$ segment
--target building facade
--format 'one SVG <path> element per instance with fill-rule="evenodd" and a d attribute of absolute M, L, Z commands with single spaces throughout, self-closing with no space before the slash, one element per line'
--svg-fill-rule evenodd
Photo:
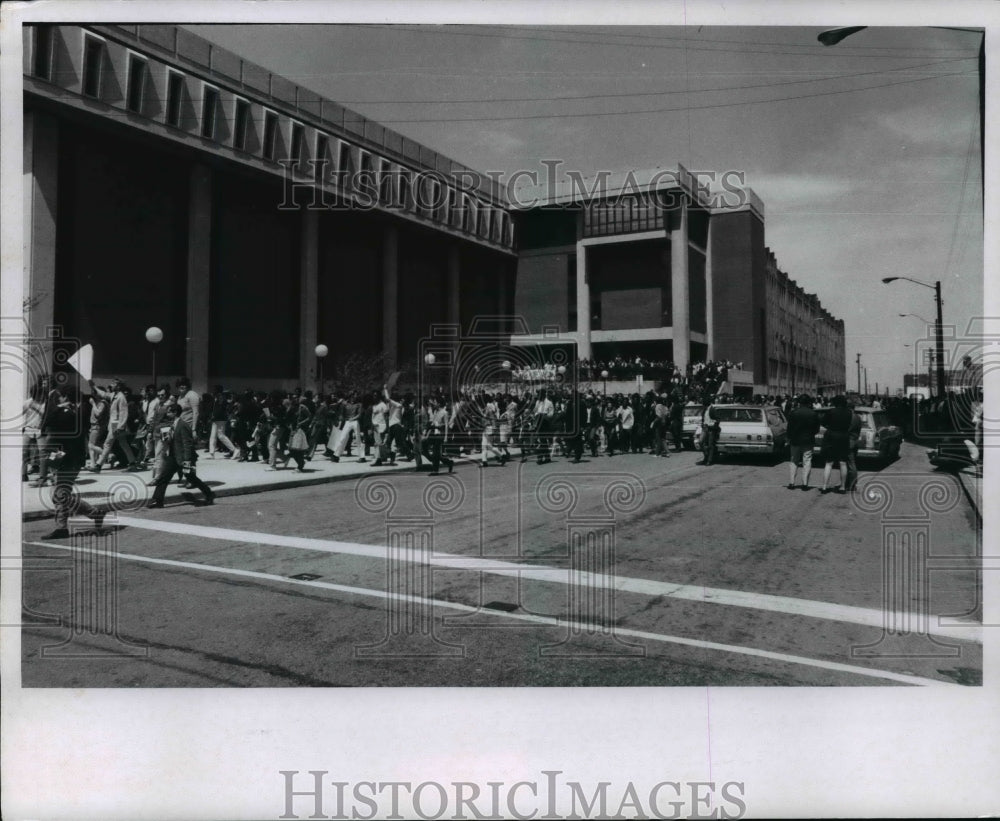
<path fill-rule="evenodd" d="M 121 376 L 135 385 L 149 381 L 151 350 L 143 334 L 152 325 L 164 332 L 155 354 L 161 377 L 189 374 L 198 390 L 217 383 L 254 387 L 310 385 L 316 377 L 316 344 L 330 348 L 330 362 L 352 353 L 384 354 L 389 362 L 411 359 L 431 323 L 462 323 L 479 314 L 509 312 L 516 258 L 511 214 L 495 184 L 460 164 L 180 28 L 167 25 L 35 25 L 24 27 L 25 294 L 30 294 L 29 324 L 32 337 L 44 340 L 48 328 L 94 347 L 96 373 Z"/>
<path fill-rule="evenodd" d="M 579 178 L 518 196 L 534 203 L 514 215 L 519 240 L 515 298 L 515 311 L 527 317 L 534 333 L 519 337 L 523 344 L 575 344 L 582 358 L 605 361 L 617 356 L 671 362 L 683 372 L 690 363 L 714 360 L 739 362 L 752 379 L 754 392 L 765 394 L 808 391 L 829 394 L 845 391 L 844 324 L 780 270 L 764 239 L 764 205 L 750 188 L 727 189 L 725 196 L 709 192 L 690 171 L 681 166 L 674 170 L 631 172 L 584 184 Z"/>
<path fill-rule="evenodd" d="M 843 325 L 778 269 L 764 242 L 764 206 L 750 189 L 729 189 L 730 200 L 719 203 L 684 168 L 601 180 L 601 186 L 557 186 L 512 197 L 495 181 L 178 27 L 169 25 L 33 25 L 24 27 L 25 290 L 31 336 L 44 339 L 53 329 L 70 340 L 94 344 L 96 373 L 121 376 L 135 386 L 149 381 L 152 350 L 144 331 L 154 325 L 164 332 L 154 354 L 161 379 L 188 374 L 199 391 L 214 385 L 263 388 L 316 384 L 316 345 L 328 346 L 327 373 L 356 354 L 383 356 L 389 366 L 412 364 L 434 325 L 448 324 L 467 334 L 480 317 L 519 317 L 500 324 L 513 345 L 573 346 L 583 359 L 621 355 L 686 364 L 713 359 L 741 362 L 760 393 L 839 388 L 844 382 Z"/>

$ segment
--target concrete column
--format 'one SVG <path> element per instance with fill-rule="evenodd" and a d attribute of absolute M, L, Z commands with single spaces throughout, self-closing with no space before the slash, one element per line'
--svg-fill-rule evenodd
<path fill-rule="evenodd" d="M 29 110 L 24 112 L 23 206 L 24 224 L 24 297 L 27 303 L 26 318 L 30 335 L 35 340 L 46 339 L 48 330 L 55 325 L 55 266 L 58 168 L 58 121 L 48 114 Z M 43 367 L 48 370 L 50 363 L 45 363 Z"/>
<path fill-rule="evenodd" d="M 461 321 L 460 306 L 460 282 L 461 260 L 460 248 L 456 245 L 452 245 L 449 251 L 447 274 L 447 304 L 446 323 L 460 326 Z M 458 334 L 461 335 L 461 329 Z"/>
<path fill-rule="evenodd" d="M 510 326 L 509 316 L 510 312 L 510 304 L 508 296 L 508 287 L 509 283 L 508 274 L 505 262 L 497 262 L 497 314 L 502 317 L 501 324 L 501 330 L 505 333 Z"/>
<path fill-rule="evenodd" d="M 689 361 L 690 341 L 688 259 L 688 219 L 687 202 L 682 202 L 679 210 L 670 214 L 672 321 L 673 353 L 673 361 L 683 375 Z"/>
<path fill-rule="evenodd" d="M 715 360 L 714 320 L 712 256 L 712 238 L 714 221 L 710 216 L 709 219 L 706 242 L 705 269 L 706 303 L 706 324 L 707 360 Z"/>
<path fill-rule="evenodd" d="M 209 386 L 208 361 L 208 351 L 210 334 L 210 313 L 209 309 L 211 269 L 210 265 L 211 255 L 212 179 L 210 167 L 196 164 L 191 170 L 189 189 L 189 207 L 187 285 L 186 372 L 192 381 L 192 388 L 199 393 L 207 391 Z"/>
<path fill-rule="evenodd" d="M 586 246 L 579 240 L 576 245 L 576 279 L 577 325 L 578 357 L 582 359 L 592 359 L 590 291 L 586 263 Z"/>
<path fill-rule="evenodd" d="M 301 214 L 300 239 L 300 335 L 299 382 L 303 389 L 319 390 L 315 348 L 317 344 L 325 341 L 318 339 L 318 212 L 305 207 Z"/>
<path fill-rule="evenodd" d="M 398 327 L 399 323 L 398 310 L 398 229 L 393 225 L 387 225 L 384 230 L 383 239 L 382 274 L 382 347 L 387 359 L 388 370 L 395 370 L 398 357 Z"/>

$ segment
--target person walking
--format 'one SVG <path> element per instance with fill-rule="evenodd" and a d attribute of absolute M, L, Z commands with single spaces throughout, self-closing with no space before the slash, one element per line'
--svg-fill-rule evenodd
<path fill-rule="evenodd" d="M 296 470 L 301 473 L 305 471 L 305 462 L 310 448 L 309 431 L 312 415 L 309 409 L 309 398 L 303 395 L 298 398 L 297 403 L 290 410 L 290 435 L 288 445 L 289 456 L 296 462 Z"/>
<path fill-rule="evenodd" d="M 52 446 L 50 464 L 54 479 L 52 501 L 55 511 L 55 530 L 41 537 L 45 540 L 69 538 L 68 521 L 71 515 L 80 514 L 92 518 L 98 531 L 102 526 L 105 514 L 80 497 L 75 485 L 77 478 L 87 459 L 87 430 L 84 425 L 83 410 L 78 402 L 75 390 L 68 386 L 56 387 L 49 415 L 49 433 Z"/>
<path fill-rule="evenodd" d="M 164 419 L 164 427 L 161 432 L 165 442 L 165 462 L 163 470 L 157 480 L 149 508 L 162 508 L 168 483 L 175 473 L 180 473 L 185 477 L 188 485 L 196 488 L 203 494 L 206 506 L 213 504 L 215 498 L 213 490 L 196 475 L 196 467 L 197 456 L 193 431 L 183 415 L 183 410 L 175 403 L 166 408 Z"/>
<path fill-rule="evenodd" d="M 124 383 L 121 379 L 114 379 L 112 391 L 105 391 L 97 387 L 92 379 L 88 382 L 93 393 L 109 401 L 108 431 L 100 457 L 91 472 L 99 473 L 112 450 L 117 445 L 125 457 L 128 469 L 134 471 L 140 469 L 136 458 L 128 442 L 128 422 L 129 408 L 126 390 Z"/>
<path fill-rule="evenodd" d="M 454 462 L 442 454 L 442 450 L 448 431 L 449 415 L 447 410 L 434 396 L 428 399 L 428 427 L 423 440 L 424 454 L 430 462 L 431 468 L 429 475 L 439 475 L 440 464 L 444 463 L 448 468 L 449 473 L 453 472 Z"/>
<path fill-rule="evenodd" d="M 819 418 L 813 407 L 813 400 L 808 394 L 802 394 L 799 398 L 797 407 L 791 410 L 787 417 L 787 432 L 790 455 L 788 489 L 796 489 L 795 483 L 798 467 L 802 467 L 802 490 L 808 491 L 815 437 L 820 428 Z"/>
<path fill-rule="evenodd" d="M 227 434 L 226 430 L 231 410 L 232 398 L 228 392 L 223 392 L 220 386 L 214 396 L 214 400 L 211 411 L 211 422 L 208 451 L 209 458 L 214 459 L 215 457 L 217 443 L 221 443 L 230 452 L 225 457 L 239 460 L 240 448 L 231 441 Z"/>

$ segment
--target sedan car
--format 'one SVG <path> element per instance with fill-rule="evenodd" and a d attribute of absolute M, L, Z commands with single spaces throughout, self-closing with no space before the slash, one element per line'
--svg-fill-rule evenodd
<path fill-rule="evenodd" d="M 780 409 L 776 407 L 753 405 L 713 405 L 715 416 L 720 425 L 720 429 L 715 451 L 718 456 L 729 454 L 746 454 L 783 455 L 787 446 L 787 423 Z M 699 436 L 699 444 L 703 437 Z"/>

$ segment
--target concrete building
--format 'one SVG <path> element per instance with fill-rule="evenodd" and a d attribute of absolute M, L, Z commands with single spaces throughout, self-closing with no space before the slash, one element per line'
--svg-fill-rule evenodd
<path fill-rule="evenodd" d="M 756 393 L 771 394 L 805 390 L 829 393 L 845 390 L 844 325 L 777 267 L 774 256 L 764 244 L 764 205 L 751 189 L 727 187 L 723 194 L 710 192 L 697 176 L 680 165 L 676 169 L 633 172 L 590 180 L 570 179 L 533 190 L 519 190 L 515 199 L 532 203 L 514 213 L 519 241 L 514 309 L 525 316 L 536 333 L 514 338 L 525 344 L 575 344 L 582 358 L 607 361 L 615 356 L 672 362 L 683 371 L 693 361 L 724 360 L 742 363 Z"/>
<path fill-rule="evenodd" d="M 685 169 L 599 178 L 600 185 L 557 185 L 511 196 L 497 182 L 182 29 L 171 25 L 33 25 L 24 27 L 25 292 L 32 296 L 28 319 L 33 337 L 44 338 L 50 329 L 95 346 L 95 370 L 139 385 L 149 381 L 152 351 L 143 334 L 152 325 L 164 331 L 156 352 L 160 380 L 187 373 L 199 391 L 220 383 L 230 387 L 291 387 L 316 383 L 316 344 L 329 347 L 328 369 L 355 354 L 384 354 L 389 363 L 414 363 L 432 325 L 450 323 L 468 333 L 475 317 L 521 315 L 525 324 L 505 323 L 513 345 L 575 346 L 584 359 L 627 353 L 678 364 L 715 359 L 743 362 L 758 392 L 840 387 L 844 382 L 843 325 L 782 273 L 764 244 L 764 207 L 751 190 L 727 187 L 727 201 L 714 197 Z"/>
<path fill-rule="evenodd" d="M 24 27 L 25 292 L 32 295 L 29 323 L 33 337 L 44 339 L 49 327 L 94 346 L 96 372 L 122 376 L 135 387 L 149 380 L 151 351 L 143 333 L 151 325 L 163 329 L 157 364 L 163 379 L 187 373 L 199 390 L 219 382 L 238 387 L 311 385 L 315 377 L 317 343 L 330 347 L 330 361 L 352 352 L 384 353 L 392 361 L 413 356 L 430 323 L 466 323 L 473 315 L 509 311 L 516 257 L 510 212 L 493 182 L 431 150 L 180 28 L 168 25 L 34 25 Z"/>

